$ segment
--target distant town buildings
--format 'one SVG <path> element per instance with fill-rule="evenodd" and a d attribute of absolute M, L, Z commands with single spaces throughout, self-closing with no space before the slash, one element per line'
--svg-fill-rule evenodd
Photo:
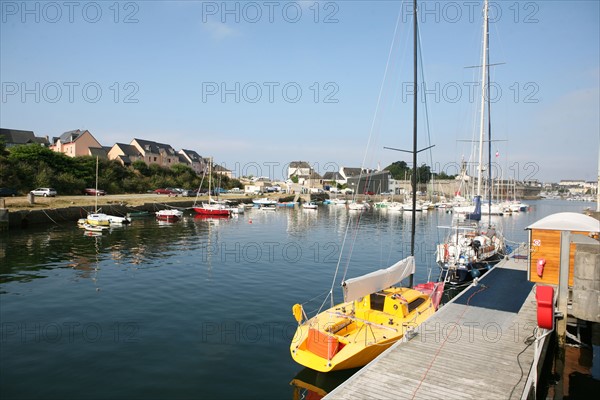
<path fill-rule="evenodd" d="M 102 146 L 89 130 L 71 130 L 49 140 L 48 136 L 38 137 L 31 131 L 0 128 L 0 138 L 7 148 L 20 145 L 34 144 L 43 146 L 71 157 L 84 156 L 96 156 L 116 161 L 125 166 L 129 166 L 136 162 L 143 162 L 149 166 L 154 164 L 169 168 L 177 164 L 183 164 L 188 166 L 199 175 L 206 174 L 211 166 L 211 173 L 224 175 L 233 178 L 233 172 L 221 165 L 212 163 L 210 158 L 202 157 L 198 152 L 188 149 L 177 150 L 169 144 L 134 137 L 129 143 L 116 143 L 111 146 Z M 390 171 L 341 166 L 338 171 L 327 171 L 322 176 L 306 161 L 291 161 L 287 169 L 286 182 L 279 186 L 268 179 L 256 179 L 247 183 L 247 191 L 278 191 L 287 188 L 296 191 L 306 191 L 333 188 L 344 185 L 357 193 L 384 193 L 405 194 L 411 191 L 410 180 L 394 180 Z M 511 197 L 536 198 L 543 189 L 546 193 L 554 192 L 567 193 L 571 196 L 580 196 L 598 193 L 598 182 L 573 179 L 566 179 L 556 183 L 542 183 L 537 180 L 533 180 L 517 182 L 509 180 L 495 181 L 495 190 L 500 197 Z M 422 188 L 447 195 L 453 195 L 460 191 L 461 182 L 467 182 L 462 175 L 455 180 L 436 183 L 434 188 Z"/>

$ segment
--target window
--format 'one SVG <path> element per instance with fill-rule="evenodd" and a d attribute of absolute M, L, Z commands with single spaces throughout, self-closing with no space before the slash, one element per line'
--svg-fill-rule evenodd
<path fill-rule="evenodd" d="M 382 311 L 383 311 L 384 306 L 385 296 L 378 293 L 373 293 L 371 294 L 370 295 L 370 306 L 371 310 Z"/>
<path fill-rule="evenodd" d="M 425 299 L 421 297 L 420 297 L 408 304 L 408 311 L 409 313 L 416 309 L 419 306 L 424 302 L 425 302 Z"/>

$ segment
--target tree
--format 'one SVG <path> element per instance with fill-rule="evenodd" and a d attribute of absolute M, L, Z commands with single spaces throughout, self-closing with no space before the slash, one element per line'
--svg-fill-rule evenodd
<path fill-rule="evenodd" d="M 397 161 L 392 163 L 392 164 L 385 168 L 385 170 L 389 171 L 394 179 L 399 180 L 403 180 L 410 175 L 411 170 L 408 166 L 406 162 L 402 161 Z"/>

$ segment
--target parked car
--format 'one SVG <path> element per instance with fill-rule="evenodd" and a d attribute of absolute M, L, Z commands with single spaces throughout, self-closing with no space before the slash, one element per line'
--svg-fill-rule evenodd
<path fill-rule="evenodd" d="M 155 189 L 154 192 L 156 194 L 162 194 L 173 195 L 178 193 L 176 192 L 170 188 L 158 188 L 160 189 Z"/>
<path fill-rule="evenodd" d="M 37 188 L 29 192 L 36 196 L 51 197 L 53 197 L 57 195 L 56 189 L 52 188 Z"/>
<path fill-rule="evenodd" d="M 386 192 L 381 192 L 381 195 L 392 195 L 394 194 L 393 191 L 384 191 Z"/>
<path fill-rule="evenodd" d="M 367 195 L 373 195 L 376 194 L 372 191 L 365 191 L 364 194 Z"/>
<path fill-rule="evenodd" d="M 197 189 L 183 189 L 182 193 L 181 191 L 181 196 L 188 197 L 194 197 L 197 195 L 198 191 Z"/>
<path fill-rule="evenodd" d="M 88 188 L 84 189 L 84 194 L 93 196 L 94 195 L 99 196 L 106 195 L 106 193 L 104 190 L 92 188 Z"/>
<path fill-rule="evenodd" d="M 0 188 L 0 197 L 6 197 L 13 196 L 13 197 L 17 195 L 17 191 L 11 188 Z"/>

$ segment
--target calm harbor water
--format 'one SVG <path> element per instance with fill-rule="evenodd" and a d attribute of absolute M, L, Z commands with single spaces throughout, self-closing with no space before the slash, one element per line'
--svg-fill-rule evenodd
<path fill-rule="evenodd" d="M 306 381 L 328 392 L 355 371 L 331 375 L 315 374 L 292 362 L 288 348 L 296 326 L 290 310 L 294 303 L 304 303 L 308 312 L 318 308 L 330 287 L 339 257 L 342 274 L 347 265 L 349 278 L 384 267 L 410 254 L 410 213 L 398 214 L 374 211 L 359 213 L 324 205 L 318 211 L 281 208 L 274 212 L 251 209 L 241 216 L 224 220 L 200 219 L 188 214 L 178 223 L 160 224 L 152 218 L 139 220 L 101 236 L 86 236 L 73 223 L 0 232 L 0 399 L 58 398 L 63 399 L 196 399 L 203 398 L 242 399 L 293 399 L 296 382 Z M 447 233 L 437 226 L 449 226 L 452 216 L 440 210 L 417 214 L 416 284 L 437 276 L 434 247 Z M 545 199 L 530 202 L 530 212 L 494 218 L 502 224 L 506 238 L 514 243 L 527 240 L 525 227 L 544 216 L 563 211 L 579 212 L 596 204 Z"/>

